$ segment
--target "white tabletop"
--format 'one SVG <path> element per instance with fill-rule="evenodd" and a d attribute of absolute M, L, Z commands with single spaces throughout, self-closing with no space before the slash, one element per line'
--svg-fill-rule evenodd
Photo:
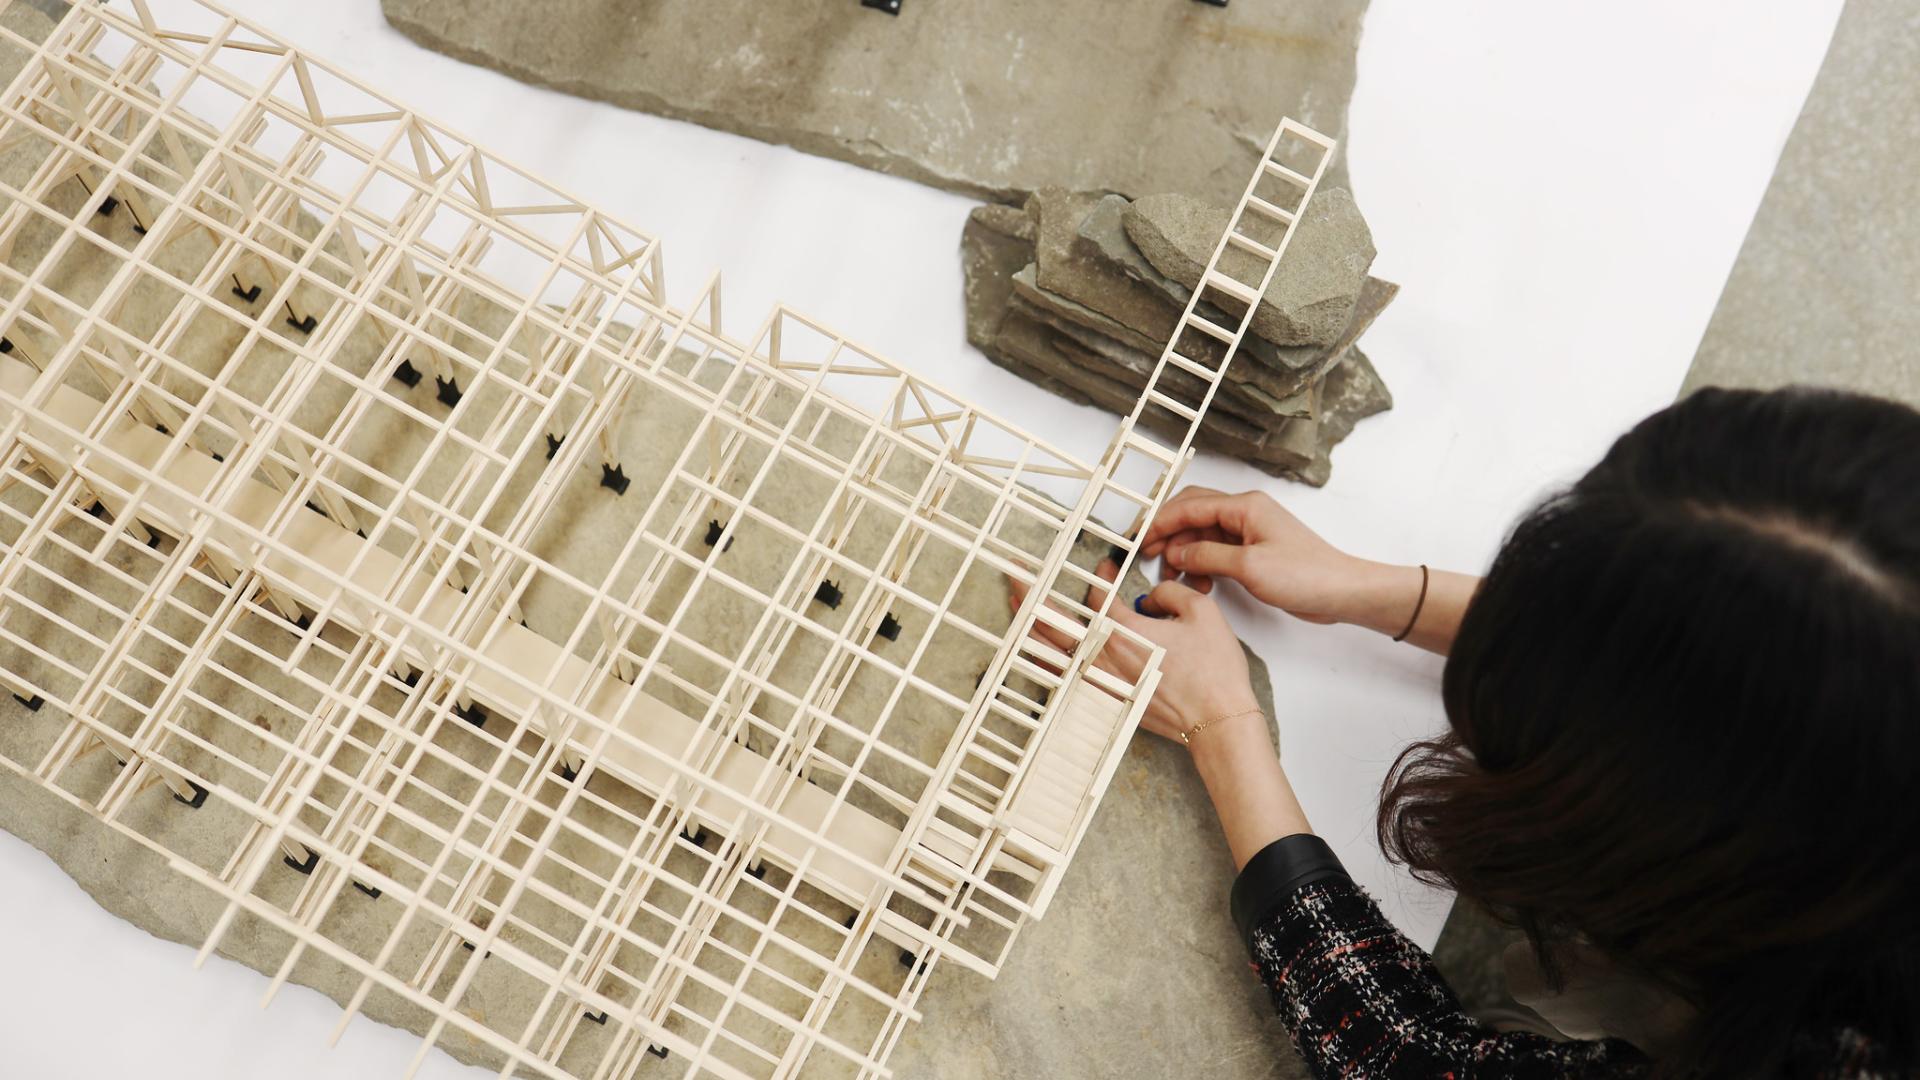
<path fill-rule="evenodd" d="M 1380 251 L 1374 273 L 1403 284 L 1402 294 L 1362 343 L 1395 394 L 1394 411 L 1364 423 L 1335 454 L 1335 480 L 1323 491 L 1283 483 L 1231 460 L 1203 455 L 1190 481 L 1273 493 L 1334 541 L 1374 557 L 1471 570 L 1484 566 L 1510 523 L 1535 498 L 1579 474 L 1626 426 L 1674 397 L 1826 47 L 1841 0 L 1771 6 L 1762 18 L 1738 0 L 1624 0 L 1600 14 L 1517 0 L 1461 5 L 1375 0 L 1366 21 L 1350 124 L 1351 181 Z M 536 89 L 418 48 L 385 25 L 376 0 L 230 0 L 239 11 L 392 94 L 666 241 L 667 288 L 678 304 L 723 269 L 727 330 L 744 338 L 776 300 L 789 303 L 908 367 L 1091 459 L 1110 439 L 1115 418 L 1036 391 L 964 345 L 958 237 L 970 200 L 774 146 Z M 338 1009 L 311 991 L 289 986 L 265 1014 L 252 1009 L 267 980 L 225 960 L 191 971 L 191 950 L 152 938 L 99 909 L 46 858 L 12 836 L 0 837 L 0 1030 L 9 1075 L 53 1079 L 135 1074 L 199 1078 L 400 1076 L 418 1045 L 410 1034 L 356 1021 L 337 1050 L 323 1052 Z M 1403 928 L 1426 945 L 1437 936 L 1448 902 L 1387 864 L 1371 839 L 1374 802 L 1386 767 L 1406 741 L 1442 729 L 1437 660 L 1357 631 L 1306 626 L 1229 598 L 1236 626 L 1272 669 L 1286 761 L 1311 819 Z M 433 1054 L 420 1076 L 485 1075 Z M 98 1014 L 114 1015 L 116 1038 L 98 1038 Z"/>

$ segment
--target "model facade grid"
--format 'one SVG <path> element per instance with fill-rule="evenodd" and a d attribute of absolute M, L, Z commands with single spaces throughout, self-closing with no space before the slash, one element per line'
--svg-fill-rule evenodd
<path fill-rule="evenodd" d="M 357 980 L 341 1028 L 376 994 L 426 1032 L 419 1058 L 443 1040 L 509 1075 L 880 1076 L 934 969 L 947 961 L 993 977 L 1022 924 L 1043 914 L 1156 684 L 1158 651 L 1085 601 L 1107 549 L 1130 562 L 1137 535 L 1190 459 L 1190 440 L 1333 150 L 1330 141 L 1288 120 L 1276 133 L 1145 393 L 1098 462 L 1087 462 L 994 418 L 782 306 L 744 343 L 722 333 L 717 280 L 682 311 L 667 304 L 659 244 L 211 4 L 76 3 L 44 43 L 0 33 L 32 55 L 0 103 L 0 678 L 19 701 L 0 763 L 142 845 L 223 902 L 200 959 L 242 923 L 285 944 L 268 997 L 306 961 L 342 966 Z M 962 583 L 988 576 L 1030 586 L 1010 621 L 962 602 Z M 1112 635 L 1130 636 L 1151 658 L 1136 680 L 1094 666 Z M 580 505 L 614 503 L 619 524 L 578 559 Z"/>

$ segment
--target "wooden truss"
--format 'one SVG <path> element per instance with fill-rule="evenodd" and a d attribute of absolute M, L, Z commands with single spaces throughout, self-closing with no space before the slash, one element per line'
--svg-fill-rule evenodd
<path fill-rule="evenodd" d="M 686 311 L 666 304 L 659 244 L 212 5 L 118 0 L 74 7 L 34 53 L 0 100 L 0 402 L 0 679 L 24 705 L 4 765 L 160 855 L 225 903 L 200 959 L 242 922 L 285 940 L 276 990 L 304 957 L 344 967 L 359 981 L 341 1028 L 376 994 L 425 1015 L 426 1051 L 452 1036 L 507 1075 L 880 1076 L 935 967 L 946 960 L 993 977 L 1021 925 L 1044 912 L 1155 686 L 1158 657 L 1132 682 L 1091 664 L 1119 624 L 1082 602 L 1106 548 L 1131 561 L 1137 530 L 1178 480 L 1197 425 L 1332 151 L 1330 141 L 1288 120 L 1278 130 L 1147 390 L 1099 462 L 1081 462 L 781 307 L 743 344 L 722 334 L 717 281 Z M 582 489 L 627 515 L 593 566 L 567 562 L 558 507 Z M 1033 586 L 1009 625 L 957 603 L 967 574 L 1015 577 Z M 534 987 L 523 1008 L 482 1012 L 468 998 L 487 970 Z M 622 456 L 639 422 L 672 449 L 669 467 L 629 476 Z M 932 659 L 972 648 L 984 659 L 971 680 L 936 677 Z M 734 541 L 781 554 L 756 578 L 735 562 Z M 1075 645 L 1064 653 L 1029 632 L 1042 621 Z"/>

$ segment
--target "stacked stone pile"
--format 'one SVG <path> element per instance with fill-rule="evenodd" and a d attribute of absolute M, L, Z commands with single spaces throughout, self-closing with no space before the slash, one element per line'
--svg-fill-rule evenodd
<path fill-rule="evenodd" d="M 1229 210 L 1170 193 L 1130 201 L 1121 195 L 1041 189 L 1022 206 L 988 205 L 974 209 L 962 235 L 969 340 L 995 362 L 1064 397 L 1125 414 L 1135 404 L 1228 222 Z M 1198 446 L 1242 459 L 1270 473 L 1322 486 L 1330 476 L 1330 451 L 1360 419 L 1391 407 L 1388 390 L 1356 342 L 1398 289 L 1367 274 L 1375 252 L 1368 229 L 1348 191 L 1322 188 L 1312 200 L 1201 426 Z M 1201 313 L 1224 325 L 1236 325 L 1242 312 L 1220 312 L 1203 305 Z M 1192 358 L 1217 365 L 1221 346 L 1209 340 L 1214 353 Z"/>

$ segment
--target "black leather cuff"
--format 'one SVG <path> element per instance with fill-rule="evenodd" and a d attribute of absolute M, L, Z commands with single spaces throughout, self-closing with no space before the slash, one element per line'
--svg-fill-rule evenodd
<path fill-rule="evenodd" d="M 1251 948 L 1254 931 L 1302 887 L 1329 880 L 1351 880 L 1338 858 L 1323 840 L 1313 834 L 1299 833 L 1278 839 L 1260 850 L 1240 872 L 1231 890 L 1231 913 L 1243 940 Z"/>

